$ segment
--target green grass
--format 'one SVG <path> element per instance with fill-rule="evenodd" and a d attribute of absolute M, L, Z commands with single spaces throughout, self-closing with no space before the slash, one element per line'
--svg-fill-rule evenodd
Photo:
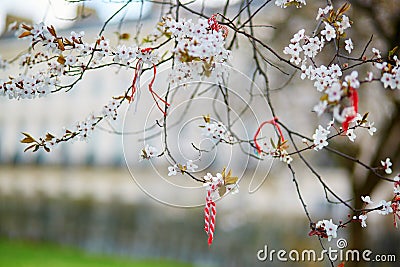
<path fill-rule="evenodd" d="M 74 249 L 48 244 L 16 241 L 0 240 L 0 266 L 3 267 L 129 267 L 188 267 L 192 265 L 166 260 L 135 260 L 127 258 L 123 258 L 90 254 Z"/>

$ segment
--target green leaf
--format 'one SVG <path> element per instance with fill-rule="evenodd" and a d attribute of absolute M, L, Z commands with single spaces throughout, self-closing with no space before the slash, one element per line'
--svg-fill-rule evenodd
<path fill-rule="evenodd" d="M 219 196 L 221 197 L 225 195 L 226 191 L 227 191 L 225 186 L 223 185 L 221 185 L 218 190 Z"/>
<path fill-rule="evenodd" d="M 395 47 L 391 50 L 390 50 L 388 54 L 389 58 L 393 56 L 396 52 L 398 50 L 398 46 Z"/>
<path fill-rule="evenodd" d="M 270 142 L 273 148 L 276 148 L 276 146 L 272 138 L 270 138 Z"/>

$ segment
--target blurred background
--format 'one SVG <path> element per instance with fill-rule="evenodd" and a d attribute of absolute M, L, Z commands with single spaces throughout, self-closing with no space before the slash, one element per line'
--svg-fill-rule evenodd
<path fill-rule="evenodd" d="M 241 180 L 239 195 L 229 195 L 217 203 L 217 225 L 214 244 L 209 249 L 203 227 L 203 210 L 201 206 L 204 196 L 203 189 L 191 181 L 182 181 L 187 176 L 178 176 L 173 182 L 176 187 L 169 190 L 167 172 L 168 162 L 157 159 L 150 161 L 139 161 L 140 151 L 146 142 L 162 149 L 161 130 L 153 128 L 145 133 L 141 130 L 152 125 L 160 116 L 146 90 L 140 96 L 140 104 L 122 108 L 118 121 L 102 123 L 88 142 L 62 143 L 50 152 L 24 153 L 21 132 L 28 132 L 34 136 L 41 136 L 47 132 L 58 134 L 64 126 L 71 127 L 92 112 L 100 111 L 112 96 L 120 95 L 131 84 L 132 74 L 129 70 L 109 68 L 91 72 L 72 90 L 33 100 L 11 100 L 0 97 L 0 266 L 266 266 L 281 266 L 289 264 L 284 262 L 259 262 L 256 253 L 266 245 L 271 249 L 311 249 L 322 250 L 317 238 L 308 236 L 309 224 L 296 193 L 289 170 L 281 162 L 259 161 L 244 154 L 237 148 L 223 147 L 203 162 L 189 144 L 203 139 L 189 139 L 197 134 L 203 115 L 216 113 L 204 104 L 214 96 L 209 89 L 190 104 L 188 95 L 196 90 L 195 86 L 176 91 L 176 106 L 171 113 L 171 122 L 179 122 L 170 135 L 173 151 L 183 160 L 193 160 L 200 168 L 199 176 L 208 171 L 215 172 L 228 165 Z M 75 3 L 63 1 L 14 1 L 0 2 L 0 54 L 3 59 L 12 59 L 27 48 L 27 43 L 7 31 L 7 26 L 14 21 L 33 23 L 44 21 L 55 26 L 63 36 L 73 31 L 85 31 L 85 40 L 93 42 L 103 24 L 123 3 L 112 1 L 88 1 Z M 397 92 L 386 91 L 378 83 L 363 87 L 361 94 L 361 111 L 368 112 L 379 130 L 372 139 L 367 133 L 359 133 L 357 144 L 349 144 L 348 140 L 337 140 L 333 146 L 374 166 L 387 157 L 392 157 L 394 174 L 398 172 L 399 156 L 399 97 Z M 297 74 L 292 80 L 293 72 L 264 50 L 265 55 L 288 75 L 266 64 L 273 101 L 279 118 L 292 128 L 311 136 L 318 124 L 329 122 L 329 117 L 319 119 L 310 111 L 319 98 L 310 82 L 299 81 Z M 399 44 L 400 30 L 399 1 L 361 1 L 353 1 L 349 16 L 355 22 L 349 32 L 355 44 L 355 55 L 360 54 L 373 33 L 372 46 L 384 52 Z M 344 199 L 350 199 L 356 207 L 360 207 L 359 195 L 371 195 L 373 200 L 390 199 L 392 185 L 379 182 L 358 166 L 322 151 L 317 155 L 311 151 L 304 154 L 330 187 Z M 314 18 L 319 7 L 324 7 L 327 1 L 309 1 L 304 9 L 290 8 L 283 10 L 269 3 L 254 19 L 259 25 L 274 25 L 277 29 L 263 27 L 255 28 L 255 35 L 280 53 L 294 33 L 303 28 L 310 32 L 316 27 Z M 352 248 L 369 249 L 376 253 L 400 255 L 400 232 L 393 228 L 392 217 L 374 214 L 368 217 L 368 227 L 363 229 L 357 224 L 339 232 L 339 237 L 345 238 Z M 130 4 L 129 8 L 108 26 L 105 33 L 114 48 L 118 41 L 116 32 L 128 32 L 133 37 L 125 43 L 131 45 L 136 34 L 141 37 L 153 30 L 164 10 L 162 4 L 138 1 Z M 327 203 L 323 189 L 317 178 L 294 156 L 294 166 L 302 193 L 314 220 L 333 218 L 335 222 L 347 218 L 349 210 L 340 205 Z M 248 88 L 258 81 L 251 78 L 254 68 L 250 42 L 239 38 L 238 47 L 232 53 L 229 87 L 236 95 L 234 110 L 236 115 L 249 102 Z M 250 139 L 260 122 L 271 117 L 264 99 L 252 103 L 250 111 L 241 115 L 237 131 Z M 195 1 L 190 6 L 209 15 L 221 11 L 227 1 Z M 1 80 L 21 72 L 17 65 L 0 72 Z M 398 266 L 398 263 L 361 263 L 347 263 L 346 266 Z M 235 15 L 241 6 L 241 1 L 229 1 L 228 15 Z M 297 266 L 330 266 L 325 262 L 290 262 Z M 154 88 L 164 85 L 167 76 L 161 70 Z M 257 10 L 264 1 L 252 1 L 251 9 Z M 123 136 L 111 132 L 115 129 L 131 133 Z M 197 19 L 194 15 L 182 12 L 183 17 Z M 324 245 L 336 248 L 335 240 Z M 337 9 L 342 1 L 334 1 Z M 125 21 L 120 28 L 121 17 Z M 222 109 L 220 102 L 216 109 Z"/>

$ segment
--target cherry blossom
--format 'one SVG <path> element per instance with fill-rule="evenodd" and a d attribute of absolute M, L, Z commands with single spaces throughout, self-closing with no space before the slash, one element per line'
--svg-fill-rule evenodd
<path fill-rule="evenodd" d="M 191 172 L 195 172 L 195 170 L 199 167 L 195 164 L 194 164 L 192 160 L 188 160 L 190 161 L 187 161 L 186 166 L 187 170 Z"/>
<path fill-rule="evenodd" d="M 117 111 L 120 105 L 117 101 L 113 99 L 108 104 L 103 107 L 103 109 L 102 113 L 104 117 L 109 117 L 116 121 L 117 117 Z"/>
<path fill-rule="evenodd" d="M 366 221 L 367 217 L 367 214 L 361 214 L 361 216 L 360 214 L 358 218 L 361 222 L 361 226 L 364 227 L 362 228 L 367 227 Z"/>
<path fill-rule="evenodd" d="M 87 141 L 88 139 L 91 135 L 92 134 L 95 127 L 96 121 L 97 123 L 98 118 L 93 115 L 91 115 L 87 117 L 87 119 L 81 122 L 77 123 L 75 128 L 75 132 L 77 132 L 77 136 L 78 140 Z"/>
<path fill-rule="evenodd" d="M 391 162 L 390 158 L 386 158 L 386 160 L 385 161 L 381 161 L 381 165 L 382 165 L 384 169 L 387 174 L 391 174 L 392 173 L 392 169 L 390 167 L 392 166 L 392 162 Z"/>
<path fill-rule="evenodd" d="M 158 150 L 157 149 L 157 148 L 152 146 L 148 144 L 146 144 L 145 148 L 141 150 L 140 155 L 141 158 L 144 159 L 149 159 L 157 157 Z"/>
<path fill-rule="evenodd" d="M 331 102 L 338 101 L 340 100 L 342 96 L 341 85 L 339 83 L 335 82 L 326 90 L 326 92 L 328 95 L 328 100 Z"/>
<path fill-rule="evenodd" d="M 333 8 L 331 5 L 327 5 L 326 7 L 322 9 L 323 8 L 319 8 L 318 11 L 318 13 L 316 19 L 317 20 L 321 19 L 321 18 L 325 16 L 323 15 L 327 15 Z"/>
<path fill-rule="evenodd" d="M 375 126 L 374 128 L 374 122 L 367 122 L 366 126 L 365 127 L 367 128 L 368 132 L 372 137 L 377 130 Z"/>
<path fill-rule="evenodd" d="M 321 116 L 325 111 L 327 107 L 328 103 L 325 99 L 324 101 L 320 101 L 317 105 L 313 107 L 313 111 L 317 113 L 318 116 Z"/>
<path fill-rule="evenodd" d="M 328 220 L 324 219 L 325 220 L 318 221 L 315 226 L 316 230 L 311 232 L 310 231 L 310 235 L 315 235 L 313 234 L 319 235 L 322 237 L 328 238 L 328 241 L 331 241 L 332 238 L 336 238 L 337 237 L 337 233 L 338 225 L 334 224 L 332 220 L 333 219 Z"/>
<path fill-rule="evenodd" d="M 353 43 L 350 37 L 349 39 L 345 40 L 345 50 L 350 54 L 354 47 L 353 48 Z"/>
<path fill-rule="evenodd" d="M 372 48 L 372 53 L 375 55 L 373 56 L 379 59 L 381 58 L 381 54 L 380 50 L 376 49 L 377 48 Z"/>
<path fill-rule="evenodd" d="M 371 196 L 361 196 L 362 201 L 366 203 L 367 204 L 372 204 L 373 202 L 370 197 Z"/>
<path fill-rule="evenodd" d="M 174 176 L 176 175 L 179 168 L 178 167 L 176 163 L 175 165 L 171 166 L 168 167 L 168 176 Z"/>
<path fill-rule="evenodd" d="M 276 0 L 274 4 L 282 8 L 285 8 L 291 5 L 295 5 L 298 8 L 302 7 L 302 5 L 306 5 L 306 0 Z"/>
<path fill-rule="evenodd" d="M 371 82 L 373 79 L 373 73 L 369 71 L 368 73 L 367 71 L 367 77 L 365 79 L 366 82 Z"/>
<path fill-rule="evenodd" d="M 332 27 L 329 23 L 325 22 L 324 21 L 325 25 L 325 29 L 321 31 L 321 33 L 324 37 L 325 36 L 326 41 L 328 41 L 328 42 L 335 38 L 336 38 L 336 32 L 334 28 L 335 27 Z"/>
<path fill-rule="evenodd" d="M 211 121 L 207 122 L 207 120 L 204 125 L 199 125 L 202 129 L 202 134 L 206 137 L 211 137 L 213 140 L 220 141 L 230 142 L 233 138 L 230 134 L 225 125 L 224 126 L 221 122 L 215 121 Z"/>
<path fill-rule="evenodd" d="M 355 134 L 353 129 L 348 129 L 346 133 L 346 135 L 349 139 L 350 141 L 354 142 L 356 138 L 356 134 Z"/>
<path fill-rule="evenodd" d="M 314 146 L 314 150 L 320 150 L 324 147 L 328 145 L 327 138 L 327 137 L 330 132 L 331 131 L 327 130 L 320 125 L 319 125 L 312 137 L 313 138 Z"/>
<path fill-rule="evenodd" d="M 202 19 L 198 19 L 197 23 L 193 23 L 192 20 L 181 19 L 177 22 L 170 16 L 164 18 L 162 29 L 166 34 L 171 34 L 177 42 L 176 48 L 173 52 L 181 63 L 175 66 L 170 76 L 170 80 L 173 86 L 193 80 L 200 76 L 204 76 L 209 77 L 213 74 L 220 81 L 222 76 L 221 63 L 226 62 L 230 55 L 230 51 L 225 48 L 225 38 L 228 31 L 226 27 L 218 24 L 214 15 L 208 20 Z"/>
<path fill-rule="evenodd" d="M 342 84 L 345 86 L 349 86 L 353 88 L 358 88 L 360 87 L 360 83 L 358 79 L 358 72 L 356 71 L 351 71 L 353 72 L 349 75 L 345 76 L 345 82 Z"/>
<path fill-rule="evenodd" d="M 379 206 L 382 208 L 378 210 L 377 209 L 377 213 L 381 215 L 387 215 L 393 212 L 393 210 L 391 206 L 391 201 L 388 201 L 388 202 L 384 200 L 382 200 L 379 202 Z"/>

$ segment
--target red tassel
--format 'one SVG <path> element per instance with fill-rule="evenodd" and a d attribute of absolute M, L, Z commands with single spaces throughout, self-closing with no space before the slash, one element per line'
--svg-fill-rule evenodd
<path fill-rule="evenodd" d="M 214 236 L 215 228 L 216 209 L 216 205 L 211 196 L 212 191 L 216 190 L 216 188 L 214 185 L 209 189 L 207 190 L 206 203 L 204 211 L 205 222 L 204 229 L 208 236 L 208 243 L 209 247 L 212 244 Z"/>
<path fill-rule="evenodd" d="M 357 113 L 358 113 L 358 104 L 359 100 L 358 95 L 358 91 L 355 89 L 351 87 L 349 87 L 350 98 L 352 103 L 353 109 L 354 107 L 355 114 L 351 115 L 346 117 L 344 122 L 342 124 L 342 128 L 344 132 L 345 133 L 346 133 L 349 127 L 350 122 L 355 118 Z"/>

